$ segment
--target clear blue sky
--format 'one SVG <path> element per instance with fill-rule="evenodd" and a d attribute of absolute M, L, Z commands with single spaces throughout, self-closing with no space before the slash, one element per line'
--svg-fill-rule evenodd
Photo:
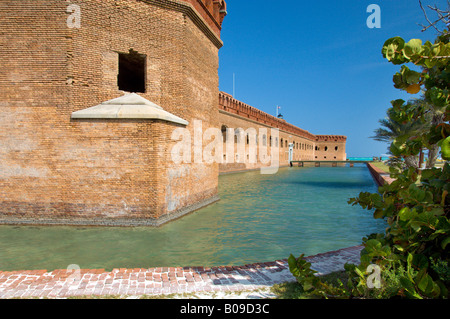
<path fill-rule="evenodd" d="M 434 41 L 436 34 L 434 28 L 422 33 L 419 24 L 427 23 L 417 0 L 339 0 L 306 1 L 290 0 L 281 1 L 269 0 L 227 0 L 228 15 L 223 23 L 222 38 L 224 46 L 220 51 L 220 90 L 233 94 L 233 72 L 236 78 L 235 98 L 275 116 L 277 104 L 281 106 L 281 112 L 287 121 L 315 134 L 334 134 L 347 136 L 347 153 L 348 157 L 363 156 L 379 156 L 386 153 L 388 145 L 369 138 L 379 126 L 378 120 L 384 118 L 392 100 L 400 98 L 407 100 L 416 97 L 393 88 L 392 75 L 401 68 L 388 63 L 381 55 L 382 44 L 389 38 L 399 35 L 408 41 L 413 38 Z M 370 14 L 366 12 L 369 4 L 378 4 L 381 9 L 381 29 L 369 29 L 365 23 Z M 422 0 L 423 5 L 434 4 L 441 8 L 446 8 L 446 0 Z"/>

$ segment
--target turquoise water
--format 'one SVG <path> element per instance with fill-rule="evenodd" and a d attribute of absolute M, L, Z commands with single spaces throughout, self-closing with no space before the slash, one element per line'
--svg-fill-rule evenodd
<path fill-rule="evenodd" d="M 377 188 L 367 168 L 362 165 L 357 167 L 283 168 L 275 175 L 261 175 L 258 171 L 220 176 L 220 190 L 221 201 L 159 228 L 98 228 L 80 227 L 0 226 L 0 270 L 48 269 L 66 268 L 71 264 L 76 264 L 82 268 L 144 268 L 160 266 L 196 266 L 239 265 L 287 258 L 290 253 L 310 255 L 360 244 L 362 237 L 374 232 L 383 232 L 386 226 L 383 221 L 373 219 L 371 213 L 347 204 L 348 198 L 357 196 L 361 191 L 377 192 Z"/>

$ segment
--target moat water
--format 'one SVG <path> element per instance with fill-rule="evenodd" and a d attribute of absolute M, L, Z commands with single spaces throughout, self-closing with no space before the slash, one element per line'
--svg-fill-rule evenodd
<path fill-rule="evenodd" d="M 159 228 L 107 228 L 39 226 L 0 226 L 0 270 L 64 269 L 73 263 L 83 268 L 104 268 L 109 271 L 115 268 L 148 268 L 153 267 L 239 265 L 287 258 L 292 253 L 297 256 L 301 254 L 311 255 L 360 244 L 363 237 L 375 232 L 383 232 L 386 226 L 384 221 L 374 219 L 372 213 L 357 206 L 353 207 L 347 204 L 349 198 L 358 196 L 361 191 L 377 192 L 377 188 L 366 166 L 355 167 L 283 168 L 275 175 L 261 175 L 259 171 L 220 176 L 219 190 L 221 201 Z"/>

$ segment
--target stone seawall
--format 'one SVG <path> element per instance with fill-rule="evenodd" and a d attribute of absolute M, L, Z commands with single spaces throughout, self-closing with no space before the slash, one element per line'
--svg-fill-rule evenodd
<path fill-rule="evenodd" d="M 390 177 L 390 173 L 386 172 L 383 170 L 375 166 L 371 163 L 368 163 L 367 166 L 372 176 L 376 182 L 378 186 L 383 186 L 383 185 L 392 183 L 395 180 Z"/>

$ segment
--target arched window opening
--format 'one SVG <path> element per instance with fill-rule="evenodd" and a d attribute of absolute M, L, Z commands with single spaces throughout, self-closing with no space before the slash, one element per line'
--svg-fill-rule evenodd
<path fill-rule="evenodd" d="M 226 143 L 227 131 L 227 127 L 224 125 L 222 125 L 221 130 L 222 135 L 223 139 L 223 142 Z"/>

